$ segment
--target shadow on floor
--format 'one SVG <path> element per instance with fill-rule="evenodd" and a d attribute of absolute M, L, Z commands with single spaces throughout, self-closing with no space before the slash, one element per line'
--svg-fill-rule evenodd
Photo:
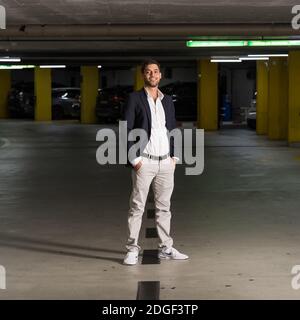
<path fill-rule="evenodd" d="M 122 263 L 123 259 L 116 258 L 97 255 L 98 254 L 88 254 L 74 251 L 75 250 L 91 251 L 111 253 L 121 254 L 123 255 L 126 251 L 120 251 L 101 248 L 81 246 L 50 241 L 46 240 L 29 238 L 20 236 L 14 236 L 6 234 L 0 234 L 0 246 L 3 246 L 12 248 L 32 251 L 37 252 L 53 254 L 69 256 L 83 258 L 106 260 L 118 263 Z M 73 251 L 66 250 L 64 249 L 69 249 Z"/>

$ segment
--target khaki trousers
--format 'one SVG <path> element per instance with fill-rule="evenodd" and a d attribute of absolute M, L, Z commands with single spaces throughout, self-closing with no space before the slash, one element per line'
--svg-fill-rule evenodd
<path fill-rule="evenodd" d="M 159 238 L 159 247 L 171 247 L 173 244 L 173 240 L 170 235 L 170 224 L 171 220 L 170 203 L 174 185 L 174 173 L 176 165 L 171 157 L 163 160 L 154 160 L 142 157 L 142 165 L 136 172 L 132 167 L 132 191 L 129 202 L 130 208 L 128 212 L 128 237 L 126 247 L 128 251 L 136 250 L 136 248 L 141 249 L 138 243 L 139 234 L 142 222 L 142 218 L 150 186 L 152 183 L 153 194 L 154 192 L 155 214 L 155 219 L 157 231 Z"/>

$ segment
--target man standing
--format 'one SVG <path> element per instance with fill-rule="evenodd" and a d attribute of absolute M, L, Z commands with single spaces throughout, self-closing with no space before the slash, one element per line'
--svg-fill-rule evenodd
<path fill-rule="evenodd" d="M 147 60 L 142 65 L 141 71 L 144 79 L 144 89 L 131 93 L 123 113 L 122 119 L 127 121 L 128 134 L 133 129 L 142 129 L 146 132 L 147 140 L 140 139 L 141 146 L 134 157 L 130 157 L 130 148 L 134 145 L 136 141 L 128 141 L 128 158 L 129 164 L 132 168 L 132 192 L 130 198 L 130 208 L 128 214 L 128 237 L 126 246 L 127 252 L 124 260 L 124 264 L 129 265 L 135 265 L 138 261 L 139 252 L 141 248 L 138 244 L 138 239 L 144 210 L 150 186 L 152 184 L 154 196 L 157 233 L 159 237 L 159 259 L 172 259 L 183 260 L 188 259 L 187 255 L 181 253 L 173 247 L 173 240 L 170 235 L 170 224 L 171 218 L 170 205 L 170 201 L 174 185 L 174 172 L 178 158 L 174 156 L 174 144 L 172 140 L 169 144 L 168 132 L 176 127 L 175 112 L 174 105 L 171 97 L 162 93 L 158 88 L 161 77 L 160 64 L 155 60 Z"/>

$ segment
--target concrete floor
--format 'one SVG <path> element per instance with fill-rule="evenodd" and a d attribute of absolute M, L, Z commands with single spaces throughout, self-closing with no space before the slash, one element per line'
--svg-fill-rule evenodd
<path fill-rule="evenodd" d="M 13 121 L 1 120 L 0 125 L 0 262 L 7 270 L 7 290 L 0 290 L 0 299 L 136 299 L 138 281 L 160 281 L 160 299 L 300 299 L 300 290 L 293 290 L 291 286 L 291 268 L 300 263 L 300 149 L 287 147 L 284 142 L 271 142 L 246 129 L 223 130 L 215 133 L 205 133 L 205 170 L 201 176 L 185 176 L 183 164 L 177 166 L 175 176 L 175 188 L 172 199 L 172 232 L 176 247 L 191 256 L 189 261 L 164 261 L 158 265 L 123 266 L 122 261 L 125 253 L 126 223 L 131 182 L 129 169 L 122 166 L 99 166 L 94 158 L 99 143 L 95 141 L 96 133 L 103 125 L 84 125 L 62 122 L 40 124 L 29 121 Z M 156 249 L 156 240 L 145 238 L 145 228 L 153 225 L 153 221 L 145 218 L 140 237 L 142 249 Z"/>

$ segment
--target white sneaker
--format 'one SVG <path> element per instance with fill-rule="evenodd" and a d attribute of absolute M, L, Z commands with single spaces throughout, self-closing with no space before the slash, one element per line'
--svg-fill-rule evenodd
<path fill-rule="evenodd" d="M 124 259 L 123 264 L 128 265 L 133 265 L 137 264 L 138 260 L 139 251 L 137 250 L 133 250 L 135 251 L 128 251 Z"/>
<path fill-rule="evenodd" d="M 185 260 L 189 258 L 188 256 L 184 254 L 179 252 L 179 251 L 172 247 L 170 248 L 164 248 L 160 249 L 158 256 L 161 259 L 168 259 L 181 260 Z"/>

